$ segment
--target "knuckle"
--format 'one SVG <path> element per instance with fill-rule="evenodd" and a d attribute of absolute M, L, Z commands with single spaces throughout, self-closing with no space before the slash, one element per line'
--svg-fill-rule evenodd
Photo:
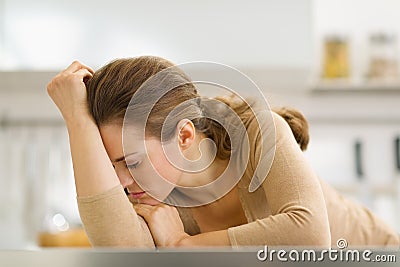
<path fill-rule="evenodd" d="M 161 211 L 161 207 L 160 206 L 156 206 L 154 209 L 155 212 L 160 212 Z"/>
<path fill-rule="evenodd" d="M 157 214 L 156 210 L 153 210 L 149 212 L 149 216 L 152 217 L 153 217 Z"/>
<path fill-rule="evenodd" d="M 158 215 L 162 212 L 162 208 L 161 208 L 158 206 L 154 208 L 151 213 L 153 214 L 151 215 Z"/>
<path fill-rule="evenodd" d="M 46 86 L 48 91 L 51 90 L 52 90 L 53 84 L 51 80 L 47 85 L 48 86 Z"/>
<path fill-rule="evenodd" d="M 67 75 L 66 73 L 61 73 L 57 75 L 53 80 L 55 83 L 59 83 L 59 81 L 64 79 L 68 76 Z"/>

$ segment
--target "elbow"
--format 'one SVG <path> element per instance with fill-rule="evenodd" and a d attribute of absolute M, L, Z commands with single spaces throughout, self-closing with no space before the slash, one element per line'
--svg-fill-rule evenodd
<path fill-rule="evenodd" d="M 324 215 L 320 213 L 312 212 L 307 209 L 302 209 L 286 213 L 291 219 L 291 220 L 295 225 L 295 231 L 296 239 L 299 241 L 297 245 L 304 246 L 323 248 L 329 248 L 331 245 L 331 238 L 329 222 L 327 214 Z"/>
<path fill-rule="evenodd" d="M 305 244 L 305 245 L 319 248 L 323 249 L 324 248 L 330 248 L 331 246 L 331 236 L 329 228 L 329 224 L 328 226 L 322 225 L 317 225 L 316 227 L 312 226 L 307 231 L 307 237 L 309 241 L 309 244 Z"/>

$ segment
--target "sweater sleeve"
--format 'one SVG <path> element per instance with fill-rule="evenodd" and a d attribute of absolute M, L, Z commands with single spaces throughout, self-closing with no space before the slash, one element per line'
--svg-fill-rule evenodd
<path fill-rule="evenodd" d="M 143 218 L 137 215 L 128 199 L 124 193 L 122 185 L 119 185 L 101 194 L 87 197 L 77 197 L 78 207 L 81 219 L 90 242 L 92 246 L 99 247 L 142 247 L 155 248 L 154 242 L 148 227 Z"/>
<path fill-rule="evenodd" d="M 273 112 L 273 119 L 275 126 L 275 140 L 276 148 L 271 167 L 259 190 L 264 190 L 271 215 L 240 226 L 228 228 L 228 235 L 232 246 L 255 246 L 259 245 L 280 246 L 299 246 L 330 247 L 330 231 L 326 207 L 322 190 L 318 178 L 309 165 L 295 140 L 290 128 L 284 119 Z M 256 163 L 261 158 L 260 163 L 263 164 L 263 158 L 271 154 L 269 150 L 271 146 L 261 152 L 260 146 L 261 138 L 271 137 L 268 133 L 260 131 L 257 123 L 251 123 L 248 128 L 249 134 L 255 136 L 250 142 L 255 152 L 250 154 L 250 165 L 254 172 Z M 266 172 L 260 167 L 260 172 L 256 171 L 256 176 Z M 247 206 L 265 204 L 267 203 L 247 203 Z M 272 140 L 263 140 L 267 143 Z M 264 131 L 269 131 L 267 126 Z"/>

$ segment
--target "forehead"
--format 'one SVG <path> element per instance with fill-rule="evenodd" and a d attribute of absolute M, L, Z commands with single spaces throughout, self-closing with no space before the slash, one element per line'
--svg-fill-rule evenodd
<path fill-rule="evenodd" d="M 108 141 L 111 140 L 122 140 L 123 136 L 127 139 L 127 137 L 137 139 L 141 139 L 141 138 L 143 134 L 142 133 L 137 127 L 133 126 L 126 126 L 123 128 L 122 124 L 106 124 L 99 127 L 100 133 L 102 138 Z"/>
<path fill-rule="evenodd" d="M 123 129 L 122 124 L 108 124 L 100 127 L 100 132 L 104 145 L 106 149 L 107 153 L 111 160 L 122 157 L 124 154 L 129 154 L 135 152 L 140 153 L 144 153 L 146 150 L 145 145 L 148 149 L 150 145 L 153 148 L 153 143 L 157 140 L 152 140 L 155 138 L 149 138 L 143 139 L 143 132 L 135 126 L 130 126 Z"/>

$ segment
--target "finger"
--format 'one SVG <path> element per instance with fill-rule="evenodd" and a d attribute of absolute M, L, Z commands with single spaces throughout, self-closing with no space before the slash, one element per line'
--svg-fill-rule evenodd
<path fill-rule="evenodd" d="M 91 73 L 86 69 L 81 69 L 75 72 L 75 74 L 79 76 L 80 76 L 81 80 L 82 81 L 83 81 L 88 78 L 91 78 L 93 76 L 92 73 Z"/>
<path fill-rule="evenodd" d="M 72 62 L 64 71 L 64 72 L 68 72 L 72 73 L 80 69 L 82 65 L 79 61 L 76 60 Z"/>
<path fill-rule="evenodd" d="M 147 220 L 147 219 L 150 215 L 151 209 L 152 211 L 152 206 L 144 204 L 137 204 L 133 205 L 134 208 L 136 212 L 136 213 L 143 217 Z"/>
<path fill-rule="evenodd" d="M 93 75 L 95 72 L 92 68 L 88 66 L 83 64 L 84 68 L 85 68 Z"/>
<path fill-rule="evenodd" d="M 85 65 L 78 61 L 73 61 L 72 64 L 67 67 L 64 71 L 65 72 L 73 73 L 81 69 L 86 69 L 92 74 L 94 74 L 94 70 L 88 66 Z"/>
<path fill-rule="evenodd" d="M 154 206 L 149 205 L 145 204 L 141 204 L 140 203 L 132 205 L 134 206 L 134 208 L 143 210 L 150 211 L 154 209 L 156 207 Z"/>

